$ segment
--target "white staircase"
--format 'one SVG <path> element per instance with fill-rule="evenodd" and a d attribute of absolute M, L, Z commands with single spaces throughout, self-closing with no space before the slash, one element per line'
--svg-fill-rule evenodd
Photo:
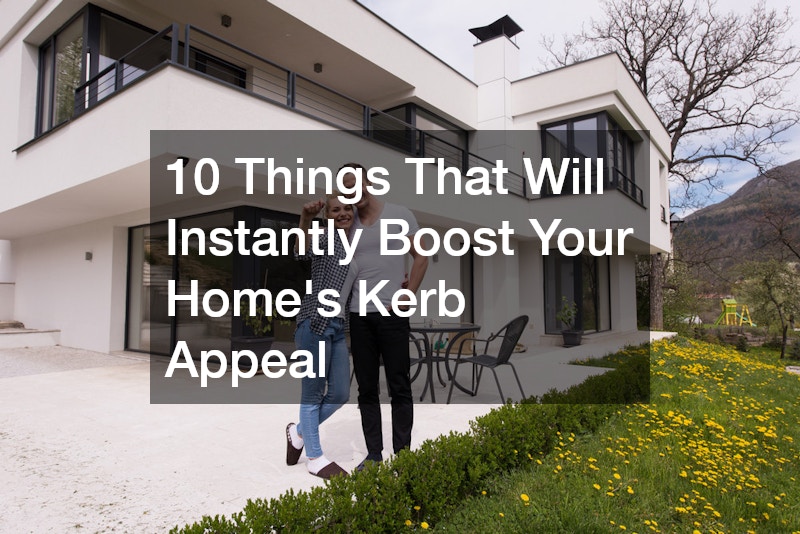
<path fill-rule="evenodd" d="M 38 330 L 25 328 L 23 324 L 17 321 L 0 321 L 0 350 L 5 349 L 30 347 L 51 346 L 58 345 L 60 341 L 60 330 Z"/>

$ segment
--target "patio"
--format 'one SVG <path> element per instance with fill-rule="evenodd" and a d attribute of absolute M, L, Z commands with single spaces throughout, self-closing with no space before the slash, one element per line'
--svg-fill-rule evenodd
<path fill-rule="evenodd" d="M 273 498 L 290 489 L 303 490 L 324 483 L 306 472 L 304 460 L 292 467 L 285 466 L 284 424 L 297 419 L 297 404 L 272 404 L 150 405 L 149 356 L 130 352 L 108 355 L 57 346 L 0 350 L 0 454 L 4 459 L 0 499 L 5 505 L 0 521 L 0 531 L 122 531 L 126 532 L 159 531 L 199 519 L 204 514 L 229 514 L 239 511 L 249 498 Z M 602 369 L 564 365 L 567 361 L 606 354 L 622 346 L 665 335 L 638 332 L 625 336 L 610 336 L 575 348 L 534 347 L 513 356 L 527 395 L 540 394 L 553 387 L 565 388 Z M 471 420 L 495 407 L 500 399 L 492 379 L 485 377 L 478 396 L 458 405 L 468 396 L 454 393 L 453 404 L 445 405 L 446 390 L 437 385 L 437 404 L 430 404 L 430 396 L 415 406 L 414 445 L 449 431 L 466 431 Z M 348 403 L 320 430 L 326 454 L 348 470 L 354 468 L 365 455 L 357 406 Z M 504 392 L 519 395 L 510 370 L 500 370 Z M 390 444 L 389 405 L 384 406 L 384 442 Z M 418 400 L 424 383 L 418 379 L 414 385 Z"/>

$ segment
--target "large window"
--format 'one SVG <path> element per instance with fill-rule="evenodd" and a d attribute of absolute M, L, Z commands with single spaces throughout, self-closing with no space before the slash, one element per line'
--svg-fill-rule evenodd
<path fill-rule="evenodd" d="M 157 32 L 89 4 L 40 46 L 38 98 L 36 130 L 37 136 L 61 124 L 127 85 L 170 58 L 171 54 L 171 40 L 165 36 L 154 37 Z M 192 47 L 189 56 L 189 67 L 244 89 L 246 82 L 246 70 L 222 59 Z M 179 57 L 183 58 L 183 43 L 179 47 Z"/>
<path fill-rule="evenodd" d="M 619 189 L 633 198 L 639 203 L 643 203 L 641 191 L 636 185 L 636 179 L 634 169 L 634 142 L 628 132 L 622 128 L 605 112 L 594 115 L 576 118 L 548 125 L 543 127 L 542 144 L 543 156 L 550 159 L 557 175 L 560 171 L 564 158 L 568 158 L 565 182 L 560 194 L 572 194 L 574 190 L 573 183 L 573 168 L 577 166 L 579 179 L 578 191 L 582 192 L 586 191 L 584 181 L 590 178 L 595 182 L 597 175 L 597 167 L 592 165 L 590 174 L 585 173 L 584 159 L 588 158 L 592 159 L 603 158 L 604 187 Z M 546 195 L 554 194 L 547 182 Z M 579 158 L 576 163 L 573 158 Z"/>
<path fill-rule="evenodd" d="M 371 120 L 373 129 L 372 136 L 377 140 L 421 157 L 442 158 L 448 166 L 462 167 L 464 156 L 467 150 L 467 132 L 463 129 L 431 112 L 412 103 L 388 109 L 380 113 L 373 113 Z"/>
<path fill-rule="evenodd" d="M 296 262 L 292 257 L 278 256 L 233 255 L 224 257 L 192 254 L 185 256 L 172 256 L 168 255 L 167 226 L 164 222 L 130 229 L 130 237 L 126 349 L 169 355 L 178 339 L 185 340 L 192 352 L 213 349 L 225 350 L 230 347 L 230 337 L 247 333 L 240 317 L 235 317 L 231 311 L 223 317 L 192 317 L 187 302 L 178 302 L 175 318 L 167 314 L 168 280 L 174 279 L 180 294 L 188 294 L 191 280 L 198 281 L 198 294 L 202 295 L 211 289 L 222 289 L 231 299 L 234 289 L 268 289 L 274 294 L 289 287 L 302 295 L 305 291 L 305 280 L 310 278 L 310 262 Z M 239 220 L 245 221 L 247 228 L 271 228 L 277 231 L 281 228 L 296 226 L 298 217 L 250 207 L 239 208 L 179 219 L 176 224 L 179 237 L 183 228 L 234 228 Z M 294 320 L 278 319 L 271 325 L 277 341 L 291 342 L 294 329 Z M 193 240 L 188 243 L 189 250 L 197 250 L 197 244 Z M 219 303 L 212 300 L 211 307 L 218 307 Z"/>
<path fill-rule="evenodd" d="M 39 116 L 37 122 L 37 134 L 47 130 L 69 119 L 75 112 L 75 90 L 84 78 L 84 52 L 85 14 L 80 13 L 43 44 L 40 50 L 39 107 Z"/>
<path fill-rule="evenodd" d="M 588 333 L 600 331 L 610 330 L 610 295 L 609 260 L 607 256 L 595 257 L 586 252 L 574 257 L 568 257 L 561 254 L 556 250 L 551 250 L 549 255 L 545 256 L 545 331 L 549 334 L 559 333 L 565 326 L 557 322 L 556 315 L 562 306 L 562 297 L 579 305 L 575 328 Z"/>

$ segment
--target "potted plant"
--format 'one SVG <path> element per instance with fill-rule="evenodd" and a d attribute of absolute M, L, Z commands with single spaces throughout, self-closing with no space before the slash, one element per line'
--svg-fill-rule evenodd
<path fill-rule="evenodd" d="M 266 314 L 264 307 L 260 305 L 256 307 L 255 314 L 250 315 L 248 306 L 242 303 L 240 314 L 245 327 L 250 329 L 252 335 L 235 336 L 231 338 L 231 350 L 250 350 L 260 356 L 270 349 L 275 338 L 273 336 L 273 316 Z"/>
<path fill-rule="evenodd" d="M 563 345 L 566 347 L 581 345 L 582 331 L 574 329 L 574 323 L 577 316 L 578 309 L 575 301 L 567 299 L 567 296 L 562 296 L 562 307 L 556 315 L 556 319 L 566 327 L 562 329 Z"/>

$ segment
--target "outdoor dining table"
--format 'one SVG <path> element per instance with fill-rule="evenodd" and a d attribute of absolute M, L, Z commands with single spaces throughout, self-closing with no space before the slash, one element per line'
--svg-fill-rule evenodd
<path fill-rule="evenodd" d="M 480 330 L 481 326 L 473 323 L 427 323 L 410 323 L 410 329 L 412 333 L 421 335 L 424 350 L 423 361 L 415 362 L 421 365 L 425 365 L 427 370 L 425 380 L 425 386 L 420 397 L 420 402 L 424 399 L 426 392 L 430 389 L 432 402 L 436 403 L 433 379 L 433 364 L 444 362 L 448 381 L 453 379 L 449 364 L 451 352 L 454 347 L 458 349 L 460 341 L 466 336 Z M 435 346 L 434 340 L 439 334 L 436 341 L 440 341 L 444 334 L 451 334 L 444 346 Z M 438 379 L 442 386 L 446 386 L 437 367 Z M 469 391 L 456 383 L 457 387 L 466 392 Z M 444 356 L 440 355 L 444 348 Z M 419 373 L 419 369 L 415 375 L 415 379 Z"/>

